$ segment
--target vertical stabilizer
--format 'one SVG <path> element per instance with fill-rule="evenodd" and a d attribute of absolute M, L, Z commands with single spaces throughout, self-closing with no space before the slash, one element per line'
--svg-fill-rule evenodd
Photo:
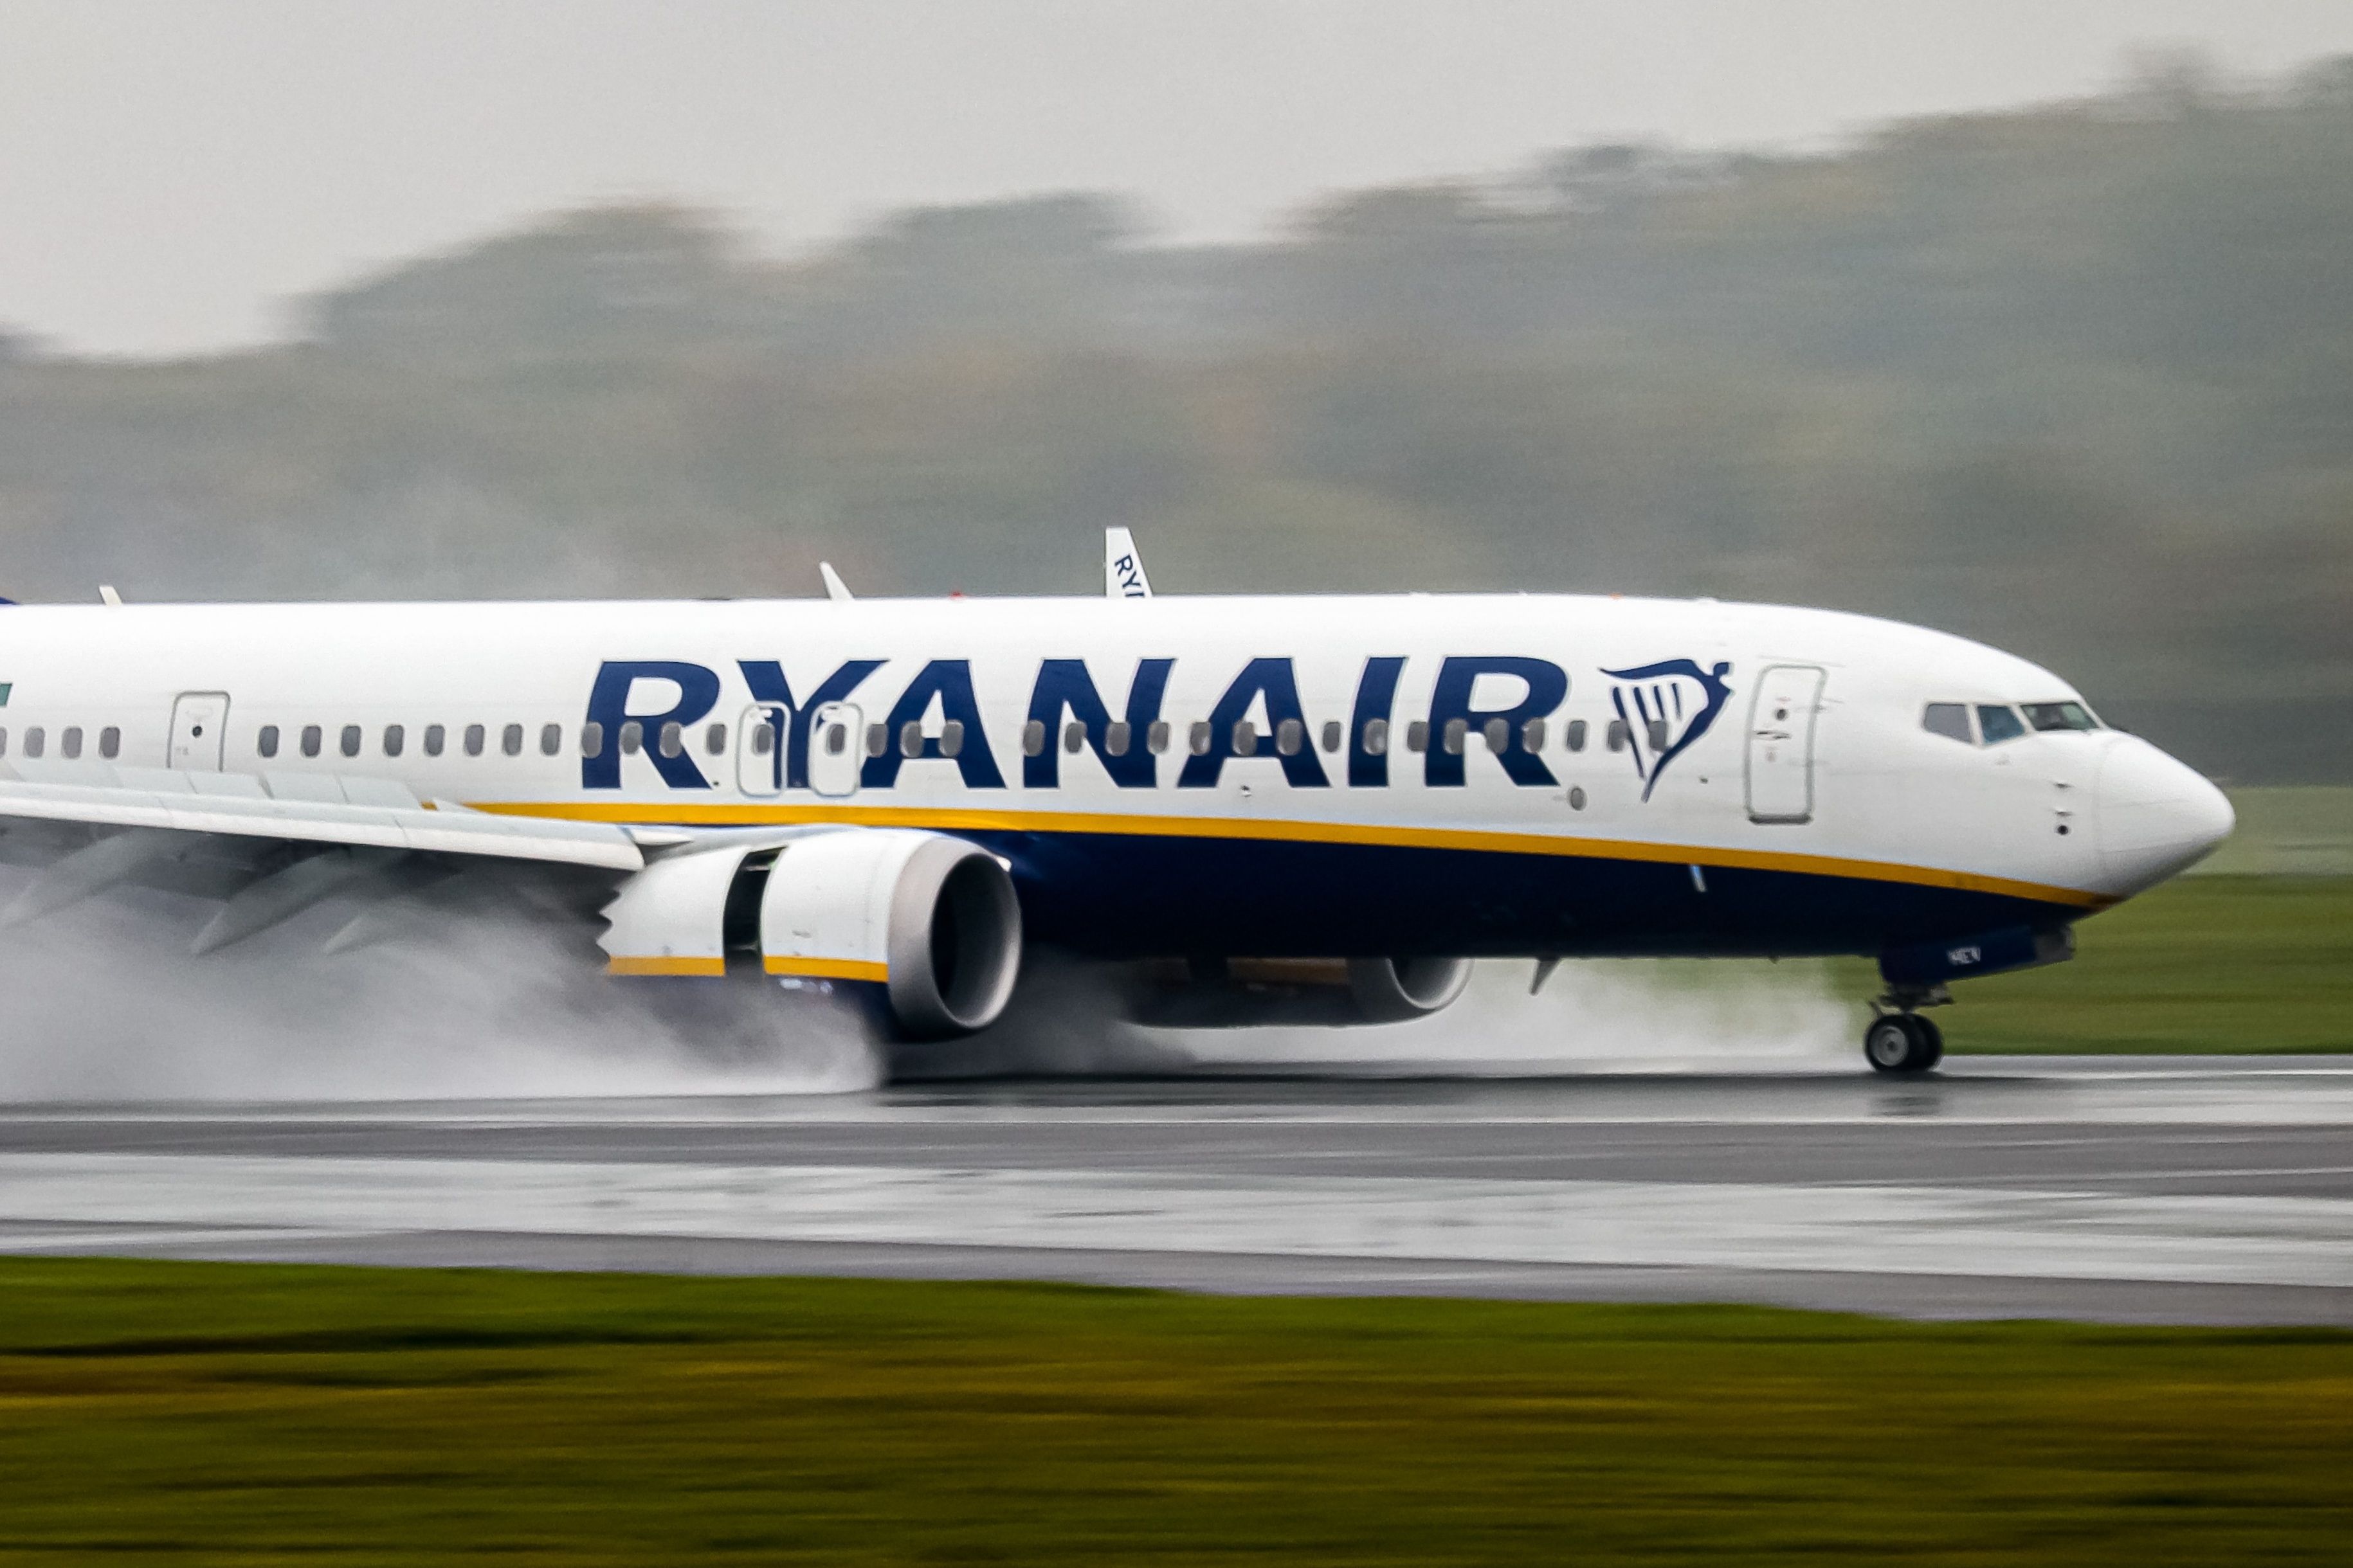
<path fill-rule="evenodd" d="M 1105 595 L 1110 598 L 1149 599 L 1153 592 L 1130 531 L 1124 527 L 1106 528 L 1105 560 Z"/>

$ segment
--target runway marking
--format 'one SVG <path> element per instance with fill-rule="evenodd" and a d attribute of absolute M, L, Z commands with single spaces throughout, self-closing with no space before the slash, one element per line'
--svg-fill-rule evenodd
<path fill-rule="evenodd" d="M 2353 1288 L 2353 1199 L 2100 1194 L 2060 1189 L 1316 1176 L 1269 1177 L 899 1166 L 629 1165 L 561 1162 L 107 1154 L 0 1156 L 0 1251 L 61 1250 L 54 1237 L 6 1234 L 6 1222 L 287 1230 L 356 1235 L 428 1232 L 849 1242 L 892 1245 L 1700 1268 Z"/>

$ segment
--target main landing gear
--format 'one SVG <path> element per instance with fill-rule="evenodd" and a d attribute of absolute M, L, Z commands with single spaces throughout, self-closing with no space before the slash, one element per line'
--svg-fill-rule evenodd
<path fill-rule="evenodd" d="M 1880 1010 L 1863 1035 L 1864 1054 L 1873 1069 L 1883 1074 L 1911 1076 L 1928 1072 L 1939 1063 L 1944 1048 L 1941 1030 L 1917 1009 L 1949 1003 L 1951 999 L 1946 988 L 1940 985 L 1923 989 L 1893 989 L 1873 1005 Z"/>

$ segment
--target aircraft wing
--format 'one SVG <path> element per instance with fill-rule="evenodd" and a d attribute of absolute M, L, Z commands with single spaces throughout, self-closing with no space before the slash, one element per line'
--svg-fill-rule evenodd
<path fill-rule="evenodd" d="M 0 771 L 0 819 L 16 819 L 545 862 L 628 871 L 643 868 L 644 854 L 628 832 L 614 826 L 489 814 L 440 804 L 428 805 L 392 781 L 316 774 L 198 773 L 86 764 L 38 771 L 21 763 Z"/>

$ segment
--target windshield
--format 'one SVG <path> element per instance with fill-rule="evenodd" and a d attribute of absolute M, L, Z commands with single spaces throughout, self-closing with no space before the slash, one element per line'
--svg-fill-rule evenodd
<path fill-rule="evenodd" d="M 1979 705 L 1978 710 L 1980 731 L 1985 744 L 1993 745 L 2021 736 L 2027 732 L 2014 710 L 2004 705 Z"/>
<path fill-rule="evenodd" d="M 2096 718 L 2082 703 L 2072 701 L 2026 703 L 2021 705 L 2028 721 L 2036 731 L 2093 731 L 2102 727 Z"/>

